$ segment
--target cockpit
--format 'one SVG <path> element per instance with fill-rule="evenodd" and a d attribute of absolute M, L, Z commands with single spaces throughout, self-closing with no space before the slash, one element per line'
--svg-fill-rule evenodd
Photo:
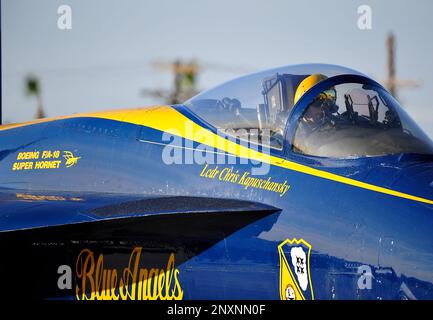
<path fill-rule="evenodd" d="M 310 156 L 333 158 L 351 158 L 380 156 L 405 153 L 426 154 L 433 154 L 433 143 L 428 137 L 407 114 L 395 99 L 377 83 L 357 71 L 342 67 L 330 65 L 310 64 L 284 67 L 253 74 L 233 80 L 197 95 L 185 103 L 188 108 L 203 120 L 221 132 L 247 140 L 254 138 L 259 144 L 265 145 L 275 150 L 290 148 L 292 152 Z"/>

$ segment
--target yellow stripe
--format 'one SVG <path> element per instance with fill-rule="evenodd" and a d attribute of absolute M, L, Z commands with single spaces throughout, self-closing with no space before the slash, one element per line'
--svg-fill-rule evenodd
<path fill-rule="evenodd" d="M 304 165 L 266 154 L 257 151 L 238 144 L 222 137 L 200 126 L 170 106 L 156 106 L 149 108 L 131 109 L 127 110 L 123 109 L 104 112 L 86 113 L 50 119 L 43 119 L 25 123 L 15 124 L 0 126 L 0 131 L 34 124 L 57 120 L 84 117 L 88 117 L 106 119 L 125 122 L 133 124 L 141 125 L 180 136 L 187 139 L 225 151 L 238 157 L 250 159 L 268 163 L 275 166 L 337 182 L 385 194 L 406 199 L 429 204 L 433 204 L 432 200 L 427 199 L 370 184 L 309 167 Z"/>
<path fill-rule="evenodd" d="M 27 122 L 6 124 L 0 126 L 0 131 L 23 127 L 37 124 L 50 122 L 60 120 L 78 118 L 86 118 L 84 117 L 97 118 L 108 119 L 126 122 L 134 124 L 140 124 L 144 125 L 149 120 L 150 114 L 155 115 L 160 118 L 162 118 L 158 116 L 163 115 L 165 109 L 172 107 L 166 106 L 156 106 L 148 108 L 124 109 L 113 110 L 109 111 L 86 113 L 82 113 L 65 116 L 56 117 L 52 118 L 47 118 L 39 119 Z"/>

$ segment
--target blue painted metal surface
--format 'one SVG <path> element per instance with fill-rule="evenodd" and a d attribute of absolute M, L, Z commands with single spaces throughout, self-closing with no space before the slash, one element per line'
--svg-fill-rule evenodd
<path fill-rule="evenodd" d="M 162 131 L 130 123 L 91 117 L 78 117 L 31 125 L 0 131 L 0 231 L 7 231 L 97 221 L 105 218 L 89 214 L 89 210 L 110 204 L 161 196 L 187 196 L 236 199 L 266 204 L 282 210 L 245 226 L 179 266 L 181 283 L 184 291 L 184 299 L 280 299 L 279 286 L 280 266 L 278 246 L 287 239 L 305 239 L 313 247 L 310 261 L 311 277 L 316 299 L 391 299 L 406 298 L 433 299 L 433 205 L 376 192 L 272 165 L 267 176 L 288 181 L 291 187 L 283 198 L 279 194 L 251 188 L 247 190 L 241 185 L 200 177 L 204 165 L 192 164 L 167 165 L 160 158 L 166 143 L 162 138 Z M 403 155 L 350 159 L 337 159 L 310 157 L 292 153 L 290 146 L 296 122 L 306 108 L 310 99 L 330 85 L 357 80 L 370 84 L 374 81 L 358 76 L 337 76 L 318 85 L 299 103 L 292 113 L 286 131 L 286 143 L 283 153 L 285 159 L 349 178 L 428 199 L 433 199 L 433 162 L 430 156 Z M 71 168 L 62 167 L 54 170 L 24 170 L 19 172 L 11 170 L 18 153 L 39 150 L 68 150 L 81 159 Z M 370 266 L 373 275 L 371 288 L 363 289 L 359 287 L 359 266 Z M 184 106 L 174 106 L 178 111 L 203 127 L 206 123 L 195 116 Z M 229 165 L 233 170 L 250 171 L 251 163 Z M 189 141 L 194 147 L 197 142 Z"/>

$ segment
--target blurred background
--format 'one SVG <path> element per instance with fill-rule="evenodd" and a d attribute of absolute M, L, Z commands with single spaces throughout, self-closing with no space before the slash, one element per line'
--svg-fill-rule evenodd
<path fill-rule="evenodd" d="M 179 102 L 195 93 L 244 74 L 272 67 L 311 62 L 338 64 L 356 69 L 371 76 L 388 87 L 426 132 L 433 138 L 433 32 L 433 0 L 378 0 L 374 1 L 320 0 L 297 1 L 283 0 L 183 0 L 124 0 L 1 0 L 2 114 L 3 123 L 27 121 L 39 117 L 50 117 L 81 112 Z M 357 12 L 362 5 L 368 5 L 371 10 L 371 23 L 364 21 L 364 28 L 360 28 L 359 23 L 365 16 L 365 11 Z"/>

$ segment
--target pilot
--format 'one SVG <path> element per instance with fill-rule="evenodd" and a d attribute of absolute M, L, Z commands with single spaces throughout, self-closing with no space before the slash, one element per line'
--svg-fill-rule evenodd
<path fill-rule="evenodd" d="M 298 130 L 298 132 L 302 132 L 303 135 L 309 135 L 319 129 L 324 129 L 329 122 L 329 120 L 335 118 L 335 117 L 331 115 L 339 110 L 335 103 L 336 101 L 336 92 L 334 87 L 319 94 L 309 106 L 303 116 L 299 125 L 302 130 Z M 321 74 L 314 74 L 305 78 L 297 87 L 294 97 L 294 106 L 304 94 L 315 85 L 328 78 Z M 290 112 L 289 110 L 285 110 L 277 114 L 271 139 L 276 145 L 282 145 L 285 125 Z"/>
<path fill-rule="evenodd" d="M 310 129 L 309 131 L 314 131 L 318 129 L 328 122 L 333 120 L 332 114 L 338 112 L 338 107 L 336 104 L 336 92 L 334 88 L 329 89 L 324 91 L 317 96 L 309 105 L 302 118 L 301 123 L 303 127 Z M 304 79 L 299 85 L 296 91 L 294 99 L 294 105 L 298 102 L 301 97 L 310 89 L 318 83 L 328 78 L 321 74 L 313 74 Z"/>

